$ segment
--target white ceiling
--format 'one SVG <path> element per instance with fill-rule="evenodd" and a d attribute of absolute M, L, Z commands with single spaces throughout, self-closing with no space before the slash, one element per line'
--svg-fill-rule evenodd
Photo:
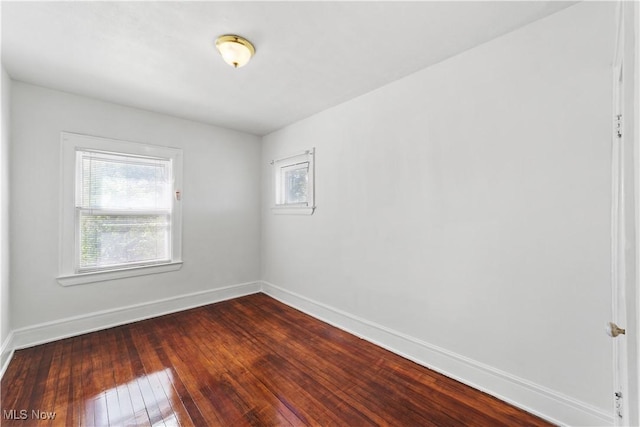
<path fill-rule="evenodd" d="M 2 2 L 2 63 L 14 79 L 127 105 L 262 135 L 367 92 L 569 6 L 569 2 L 535 0 L 518 2 L 378 2 L 87 2 Z M 215 49 L 214 38 L 225 33 L 239 34 L 251 40 L 256 48 L 256 55 L 246 67 L 236 70 L 224 63 Z"/>

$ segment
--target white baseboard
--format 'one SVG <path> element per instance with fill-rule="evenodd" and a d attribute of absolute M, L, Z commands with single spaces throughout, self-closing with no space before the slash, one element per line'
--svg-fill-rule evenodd
<path fill-rule="evenodd" d="M 431 369 L 516 406 L 556 424 L 574 426 L 591 426 L 614 425 L 613 415 L 598 408 L 553 390 L 431 344 L 318 302 L 263 281 L 262 292 L 292 307 Z"/>
<path fill-rule="evenodd" d="M 14 330 L 12 342 L 8 344 L 10 351 L 83 334 L 176 312 L 260 292 L 261 288 L 261 282 L 250 282 L 240 284 L 148 302 L 76 316 Z"/>
<path fill-rule="evenodd" d="M 0 347 L 0 379 L 2 378 L 9 364 L 9 363 L 13 356 L 14 351 L 13 342 L 13 331 L 11 331 L 5 340 Z"/>

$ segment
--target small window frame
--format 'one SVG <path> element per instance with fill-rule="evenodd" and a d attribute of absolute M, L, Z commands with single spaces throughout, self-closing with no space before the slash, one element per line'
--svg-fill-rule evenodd
<path fill-rule="evenodd" d="M 69 286 L 165 272 L 179 270 L 182 264 L 182 149 L 131 142 L 65 132 L 61 132 L 61 153 L 60 232 L 59 270 L 58 283 L 63 286 Z M 77 165 L 76 152 L 85 150 L 126 155 L 170 159 L 173 179 L 172 186 L 173 192 L 171 214 L 171 258 L 168 262 L 128 266 L 121 268 L 108 268 L 89 271 L 78 272 L 76 262 L 78 254 L 78 241 L 76 221 L 76 179 Z"/>
<path fill-rule="evenodd" d="M 304 151 L 272 160 L 273 171 L 272 175 L 273 179 L 273 200 L 272 211 L 276 214 L 286 214 L 309 215 L 313 214 L 316 208 L 315 201 L 315 147 Z M 284 202 L 287 189 L 282 179 L 283 172 L 287 170 L 295 170 L 297 165 L 308 164 L 307 179 L 307 202 L 288 203 Z"/>

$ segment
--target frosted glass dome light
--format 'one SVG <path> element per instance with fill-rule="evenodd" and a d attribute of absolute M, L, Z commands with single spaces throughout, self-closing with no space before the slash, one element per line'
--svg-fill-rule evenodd
<path fill-rule="evenodd" d="M 248 40 L 236 35 L 222 35 L 216 41 L 216 47 L 222 56 L 224 61 L 235 68 L 241 67 L 247 64 L 251 58 L 255 53 L 255 48 Z"/>

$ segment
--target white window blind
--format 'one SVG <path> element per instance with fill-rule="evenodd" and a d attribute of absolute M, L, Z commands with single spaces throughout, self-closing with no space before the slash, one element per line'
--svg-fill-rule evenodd
<path fill-rule="evenodd" d="M 77 273 L 171 262 L 173 188 L 172 177 L 172 160 L 168 159 L 96 151 L 76 150 L 76 236 L 77 240 L 76 269 Z"/>

